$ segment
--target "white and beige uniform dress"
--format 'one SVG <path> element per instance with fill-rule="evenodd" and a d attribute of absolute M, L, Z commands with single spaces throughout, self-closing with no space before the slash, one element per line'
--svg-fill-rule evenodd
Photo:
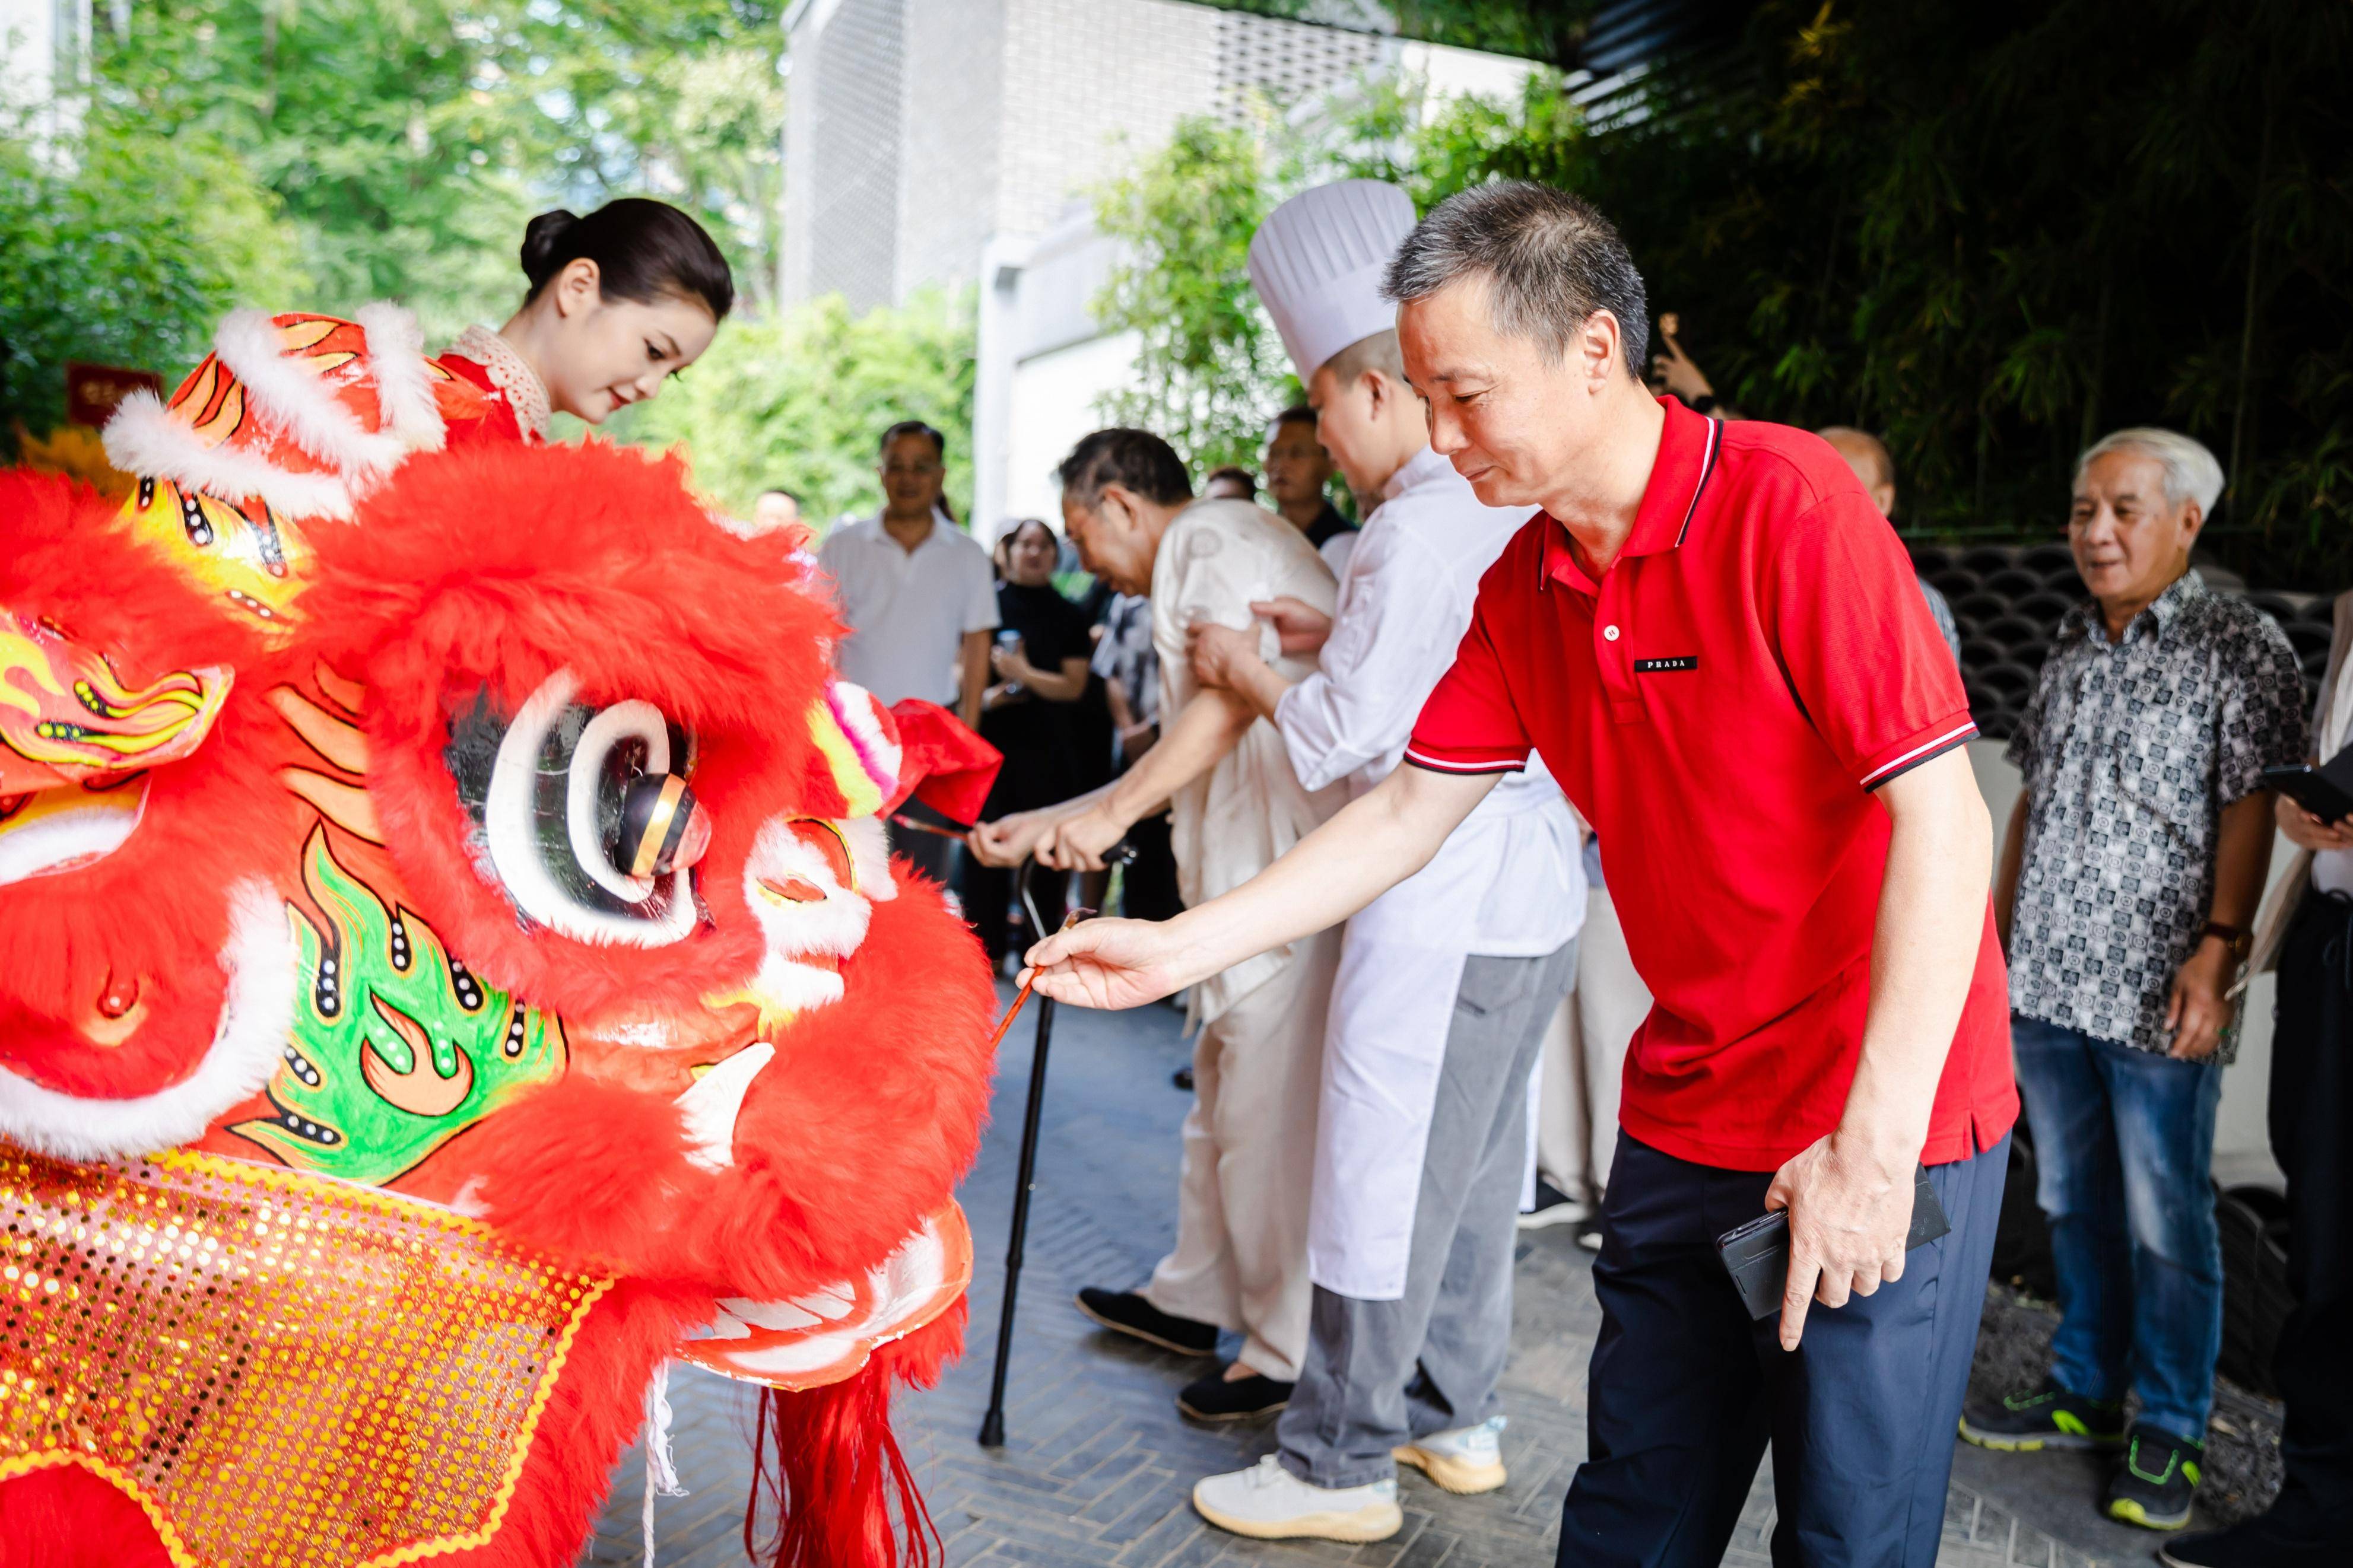
<path fill-rule="evenodd" d="M 1240 1360 L 1252 1371 L 1285 1383 L 1297 1378 L 1308 1334 L 1307 1226 L 1321 1051 L 1341 935 L 1334 929 L 1247 960 L 1193 989 L 1195 1101 L 1184 1122 L 1177 1240 L 1141 1293 L 1162 1311 L 1243 1333 Z M 1159 657 L 1164 724 L 1198 694 L 1187 649 L 1187 627 L 1202 620 L 1247 630 L 1256 625 L 1249 605 L 1288 595 L 1329 614 L 1336 593 L 1330 571 L 1297 529 L 1248 500 L 1199 500 L 1171 521 L 1155 556 L 1151 592 L 1154 646 Z M 1230 890 L 1256 875 L 1345 803 L 1345 788 L 1304 789 L 1273 724 L 1257 720 L 1211 771 L 1173 797 L 1173 846 L 1181 891 L 1188 908 Z M 1289 680 L 1312 673 L 1313 662 L 1282 656 L 1265 627 L 1261 649 Z"/>

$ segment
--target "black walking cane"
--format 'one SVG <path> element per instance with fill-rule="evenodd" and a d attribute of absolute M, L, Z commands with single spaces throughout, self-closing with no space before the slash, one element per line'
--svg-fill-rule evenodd
<path fill-rule="evenodd" d="M 1006 1275 L 989 1401 L 976 1441 L 983 1447 L 1002 1447 L 1005 1435 L 1004 1401 L 1041 1121 L 1050 1039 L 1056 1004 L 1050 996 L 1039 997 L 1018 1163 L 1018 1173 L 1006 1261 Z M 1044 931 L 1030 893 L 1029 876 L 1038 865 L 1033 859 L 1024 865 L 1017 879 L 1021 900 L 1033 931 Z M 998 1031 L 999 1042 L 1029 994 L 1034 979 L 1019 992 Z M 1060 929 L 1066 930 L 1096 912 L 1083 908 L 1070 910 Z M 1134 856 L 1132 848 L 1122 843 L 1106 858 L 1113 864 L 1124 864 Z"/>

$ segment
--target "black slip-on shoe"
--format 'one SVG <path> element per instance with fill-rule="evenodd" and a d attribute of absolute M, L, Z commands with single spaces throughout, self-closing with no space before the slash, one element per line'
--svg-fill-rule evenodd
<path fill-rule="evenodd" d="M 2105 1510 L 2110 1517 L 2152 1530 L 2171 1531 L 2183 1529 L 2189 1521 L 2192 1500 L 2200 1477 L 2203 1445 L 2145 1424 L 2136 1423 L 2127 1442 L 2125 1459 L 2107 1487 Z"/>
<path fill-rule="evenodd" d="M 1081 1311 L 1099 1325 L 1178 1354 L 1194 1357 L 1214 1354 L 1219 1331 L 1214 1326 L 1163 1312 L 1137 1293 L 1089 1287 L 1080 1289 L 1075 1300 Z"/>
<path fill-rule="evenodd" d="M 2185 1536 L 2164 1543 L 2157 1552 L 2158 1560 L 2170 1568 L 2339 1568 L 2353 1561 L 2353 1538 L 2341 1537 L 2334 1541 L 2292 1535 L 2267 1516 L 2260 1516 L 2221 1531 Z"/>
<path fill-rule="evenodd" d="M 1273 1415 L 1286 1406 L 1294 1385 L 1254 1373 L 1237 1379 L 1226 1379 L 1223 1366 L 1187 1385 L 1176 1398 L 1180 1413 L 1198 1421 L 1219 1423 L 1250 1420 Z"/>
<path fill-rule="evenodd" d="M 2119 1447 L 2125 1440 L 2122 1405 L 2091 1400 L 2070 1393 L 2046 1378 L 2040 1386 L 1994 1401 L 1974 1400 L 1968 1405 L 1959 1424 L 1959 1436 L 1973 1445 L 2000 1451 L 2028 1452 L 2048 1449 L 2096 1449 Z"/>

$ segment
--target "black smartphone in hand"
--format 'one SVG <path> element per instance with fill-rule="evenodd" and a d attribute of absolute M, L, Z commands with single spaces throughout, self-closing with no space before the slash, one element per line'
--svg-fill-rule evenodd
<path fill-rule="evenodd" d="M 1778 1314 L 1785 1293 L 1790 1258 L 1787 1210 L 1772 1210 L 1719 1237 L 1715 1246 L 1753 1321 Z M 1905 1245 L 1907 1252 L 1949 1233 L 1949 1223 L 1924 1167 L 1916 1170 L 1912 1223 Z"/>
<path fill-rule="evenodd" d="M 2335 824 L 2353 814 L 2353 793 L 2347 792 L 2328 773 L 2306 763 L 2293 766 L 2267 767 L 2262 771 L 2263 786 L 2290 797 L 2325 823 Z"/>

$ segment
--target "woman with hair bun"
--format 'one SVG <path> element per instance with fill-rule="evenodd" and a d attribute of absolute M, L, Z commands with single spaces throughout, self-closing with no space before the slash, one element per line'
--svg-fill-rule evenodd
<path fill-rule="evenodd" d="M 731 268 L 712 238 L 691 216 L 662 202 L 623 197 L 581 218 L 564 209 L 541 214 L 529 224 L 520 254 L 529 289 L 521 309 L 499 330 L 470 326 L 438 363 L 487 394 L 480 434 L 495 438 L 544 439 L 549 415 L 559 410 L 597 426 L 619 407 L 657 395 L 663 380 L 700 357 L 733 305 Z"/>
<path fill-rule="evenodd" d="M 390 301 L 364 305 L 348 319 L 311 312 L 235 311 L 220 325 L 211 352 L 167 400 L 143 391 L 125 400 L 103 432 L 111 462 L 138 481 L 126 514 L 132 529 L 219 591 L 243 614 L 271 626 L 285 625 L 306 572 L 309 529 L 350 519 L 356 504 L 416 454 L 482 445 L 538 444 L 556 410 L 598 426 L 617 408 L 657 395 L 663 380 L 702 354 L 733 302 L 730 268 L 711 237 L 689 216 L 659 201 L 618 199 L 583 218 L 559 210 L 532 219 L 521 252 L 529 289 L 520 310 L 498 331 L 474 325 L 444 354 L 429 356 L 414 314 Z"/>

